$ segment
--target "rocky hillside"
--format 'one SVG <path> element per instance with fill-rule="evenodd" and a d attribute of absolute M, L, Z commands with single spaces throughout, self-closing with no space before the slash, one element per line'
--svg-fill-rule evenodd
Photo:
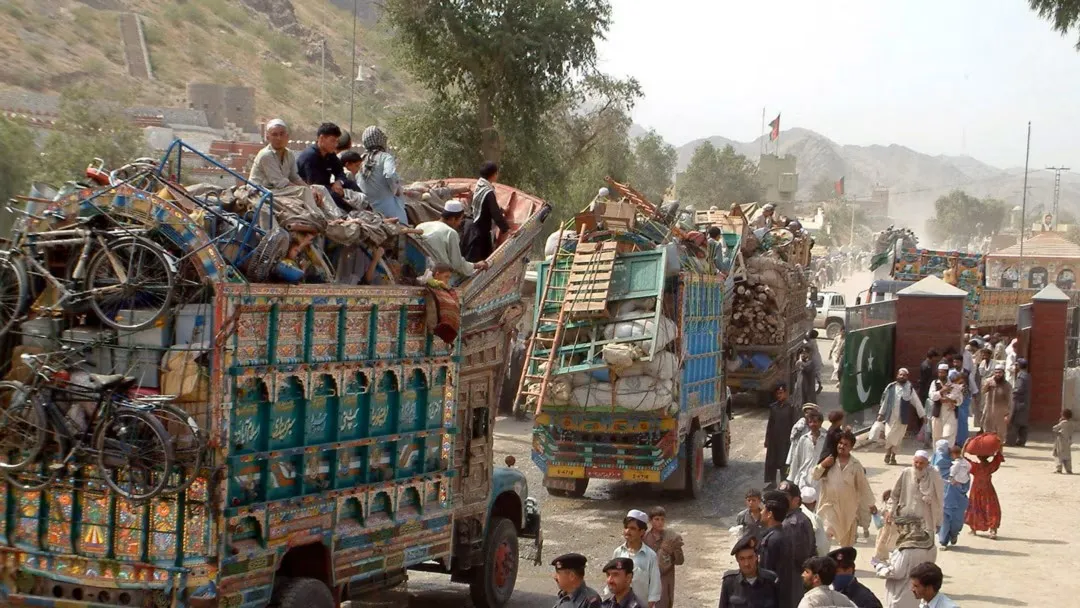
<path fill-rule="evenodd" d="M 844 176 L 847 194 L 858 197 L 868 197 L 875 183 L 890 188 L 891 215 L 915 229 L 922 230 L 925 219 L 932 215 L 933 202 L 951 189 L 960 188 L 977 197 L 994 197 L 1015 205 L 1020 205 L 1023 191 L 1023 169 L 998 169 L 967 156 L 931 156 L 897 144 L 864 146 L 841 145 L 813 131 L 797 128 L 782 132 L 780 139 L 780 154 L 794 154 L 798 160 L 800 198 L 809 199 L 812 187 L 823 180 L 834 181 Z M 1029 210 L 1041 205 L 1047 210 L 1051 209 L 1053 194 L 1053 173 L 1033 170 L 1029 176 Z M 1080 216 L 1080 176 L 1065 174 L 1062 178 L 1061 207 Z M 737 142 L 721 137 L 712 137 L 707 140 L 719 147 L 729 144 L 752 160 L 758 160 L 762 141 Z M 706 140 L 693 141 L 679 148 L 679 168 L 684 168 L 698 145 Z"/>
<path fill-rule="evenodd" d="M 192 81 L 253 86 L 257 90 L 256 109 L 259 120 L 278 115 L 308 128 L 322 119 L 348 121 L 349 87 L 356 75 L 352 71 L 352 0 L 48 0 L 3 0 L 0 4 L 0 26 L 6 35 L 0 37 L 0 88 L 55 93 L 72 86 L 92 86 L 123 91 L 128 105 L 186 107 L 186 84 Z M 361 0 L 357 45 L 358 64 L 365 67 L 366 82 L 357 87 L 355 112 L 357 124 L 380 118 L 390 106 L 412 99 L 417 89 L 390 66 L 388 37 L 378 26 L 374 0 Z M 128 12 L 140 15 L 154 80 L 129 76 L 120 25 Z M 322 45 L 326 41 L 324 79 Z M 320 103 L 324 86 L 326 103 Z"/>

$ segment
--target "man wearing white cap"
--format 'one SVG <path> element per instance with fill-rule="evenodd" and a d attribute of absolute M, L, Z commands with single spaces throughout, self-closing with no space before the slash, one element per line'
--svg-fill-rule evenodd
<path fill-rule="evenodd" d="M 929 453 L 924 450 L 917 450 L 914 455 L 911 466 L 903 471 L 895 483 L 886 507 L 885 517 L 888 521 L 907 516 L 920 518 L 923 522 L 925 529 L 935 531 L 944 519 L 944 483 L 941 475 L 929 465 Z"/>
<path fill-rule="evenodd" d="M 613 551 L 613 558 L 628 558 L 634 561 L 632 588 L 635 595 L 648 603 L 649 608 L 653 608 L 661 598 L 661 580 L 657 554 L 642 541 L 650 520 L 645 512 L 634 509 L 629 511 L 623 521 L 625 543 Z M 605 587 L 604 597 L 609 597 L 613 592 Z"/>
<path fill-rule="evenodd" d="M 305 184 L 299 175 L 295 155 L 287 146 L 288 142 L 288 127 L 283 120 L 276 118 L 271 120 L 266 124 L 265 135 L 268 145 L 258 152 L 253 161 L 248 181 L 271 190 L 283 189 L 293 185 L 304 186 Z"/>
<path fill-rule="evenodd" d="M 925 418 L 925 411 L 918 394 L 909 379 L 909 371 L 905 368 L 900 368 L 897 372 L 895 381 L 887 385 L 882 395 L 877 420 L 885 423 L 886 427 L 885 443 L 886 447 L 885 460 L 886 464 L 896 464 L 896 451 L 900 446 L 907 430 L 909 412 L 913 411 L 919 419 Z"/>
<path fill-rule="evenodd" d="M 1005 367 L 1004 362 L 997 362 L 994 366 L 992 376 L 984 381 L 981 394 L 982 402 L 981 418 L 978 422 L 979 427 L 986 433 L 996 433 L 1004 441 L 1007 434 L 1009 417 L 1012 407 L 1012 387 L 1005 377 Z"/>
<path fill-rule="evenodd" d="M 830 546 L 830 541 L 827 534 L 824 523 L 821 518 L 816 512 L 816 508 L 818 500 L 818 492 L 813 486 L 805 486 L 801 488 L 801 503 L 800 508 L 811 522 L 813 526 L 815 537 L 816 556 L 824 556 L 828 554 Z"/>
<path fill-rule="evenodd" d="M 416 227 L 423 232 L 422 237 L 431 251 L 436 266 L 441 265 L 449 266 L 455 272 L 455 277 L 459 280 L 472 276 L 477 270 L 485 270 L 489 264 L 484 260 L 473 263 L 466 261 L 462 255 L 461 251 L 459 230 L 464 221 L 464 206 L 458 199 L 451 199 L 445 203 L 440 220 L 421 223 Z"/>

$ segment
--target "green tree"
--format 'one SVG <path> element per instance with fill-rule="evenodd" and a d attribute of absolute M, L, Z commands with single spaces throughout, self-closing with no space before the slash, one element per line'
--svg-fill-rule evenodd
<path fill-rule="evenodd" d="M 678 194 L 681 201 L 700 209 L 716 206 L 725 208 L 734 203 L 746 203 L 758 201 L 762 192 L 757 180 L 757 166 L 737 152 L 729 144 L 719 151 L 707 140 L 695 149 L 687 169 L 678 178 Z"/>
<path fill-rule="evenodd" d="M 36 164 L 37 152 L 33 136 L 30 129 L 0 116 L 0 204 L 6 203 L 13 196 L 26 193 Z M 8 236 L 13 218 L 10 213 L 0 210 L 0 237 Z"/>
<path fill-rule="evenodd" d="M 650 201 L 659 204 L 672 183 L 678 158 L 676 149 L 665 141 L 654 129 L 637 138 L 634 143 L 634 165 L 631 179 L 633 187 L 644 194 Z"/>
<path fill-rule="evenodd" d="M 1007 220 L 1009 207 L 1002 201 L 994 199 L 979 199 L 968 194 L 961 190 L 954 190 L 947 195 L 939 197 L 935 203 L 935 216 L 927 221 L 927 230 L 936 242 L 964 247 L 971 239 L 992 236 L 1001 231 Z"/>
<path fill-rule="evenodd" d="M 871 230 L 867 227 L 867 218 L 866 213 L 851 202 L 842 201 L 825 204 L 823 211 L 823 229 L 821 234 L 816 237 L 816 244 L 824 246 L 842 247 L 859 241 L 871 234 Z"/>
<path fill-rule="evenodd" d="M 1080 21 L 1080 3 L 1076 0 L 1028 0 L 1029 6 L 1043 18 L 1049 21 L 1053 29 L 1063 36 L 1069 35 L 1071 31 L 1076 29 Z M 1080 40 L 1075 46 L 1080 51 Z"/>
<path fill-rule="evenodd" d="M 108 100 L 102 101 L 83 89 L 70 89 L 63 92 L 60 103 L 60 114 L 53 130 L 45 140 L 41 156 L 41 167 L 40 178 L 55 184 L 75 179 L 81 179 L 87 166 L 96 158 L 104 160 L 106 169 L 115 169 L 144 154 L 146 150 L 145 141 L 142 131 L 132 123 L 119 104 Z"/>
<path fill-rule="evenodd" d="M 470 2 L 462 0 L 386 0 L 383 13 L 396 34 L 405 65 L 411 73 L 443 102 L 456 99 L 458 108 L 467 109 L 481 138 L 481 156 L 497 161 L 516 144 L 507 137 L 513 133 L 518 142 L 545 137 L 544 118 L 552 107 L 562 102 L 576 75 L 592 72 L 597 58 L 596 42 L 609 28 L 611 9 L 608 0 L 493 0 L 489 2 Z"/>

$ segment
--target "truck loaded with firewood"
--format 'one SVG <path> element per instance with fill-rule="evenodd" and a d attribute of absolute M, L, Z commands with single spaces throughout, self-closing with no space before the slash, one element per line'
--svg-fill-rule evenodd
<path fill-rule="evenodd" d="M 798 352 L 813 324 L 813 310 L 806 305 L 809 282 L 805 270 L 809 265 L 812 240 L 803 230 L 778 227 L 754 228 L 753 219 L 760 210 L 756 205 L 735 206 L 729 211 L 700 211 L 695 214 L 695 223 L 702 232 L 713 226 L 721 227 L 723 239 L 727 292 L 724 317 L 726 385 L 735 393 L 751 393 L 759 404 L 768 404 L 776 385 L 781 382 L 793 385 Z"/>

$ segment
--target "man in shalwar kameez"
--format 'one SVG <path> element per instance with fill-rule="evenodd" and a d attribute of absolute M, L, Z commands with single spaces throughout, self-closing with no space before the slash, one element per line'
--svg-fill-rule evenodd
<path fill-rule="evenodd" d="M 877 421 L 885 422 L 886 428 L 885 441 L 886 445 L 885 464 L 896 464 L 896 451 L 900 446 L 906 433 L 909 422 L 909 416 L 913 414 L 920 419 L 925 418 L 925 411 L 918 395 L 909 379 L 909 369 L 901 368 L 897 371 L 896 380 L 888 385 L 882 394 Z"/>
<path fill-rule="evenodd" d="M 917 517 L 923 520 L 925 530 L 936 531 L 944 519 L 944 482 L 941 475 L 929 465 L 929 453 L 923 450 L 917 450 L 913 458 L 912 466 L 904 470 L 895 482 L 885 509 L 885 519 L 890 522 L 905 516 Z"/>
<path fill-rule="evenodd" d="M 841 546 L 852 546 L 856 539 L 859 516 L 861 512 L 877 513 L 873 494 L 864 468 L 851 452 L 855 442 L 855 436 L 849 431 L 844 431 L 837 445 L 837 457 L 829 456 L 814 468 L 813 476 L 822 487 L 816 512 L 821 518 L 828 534 Z"/>

